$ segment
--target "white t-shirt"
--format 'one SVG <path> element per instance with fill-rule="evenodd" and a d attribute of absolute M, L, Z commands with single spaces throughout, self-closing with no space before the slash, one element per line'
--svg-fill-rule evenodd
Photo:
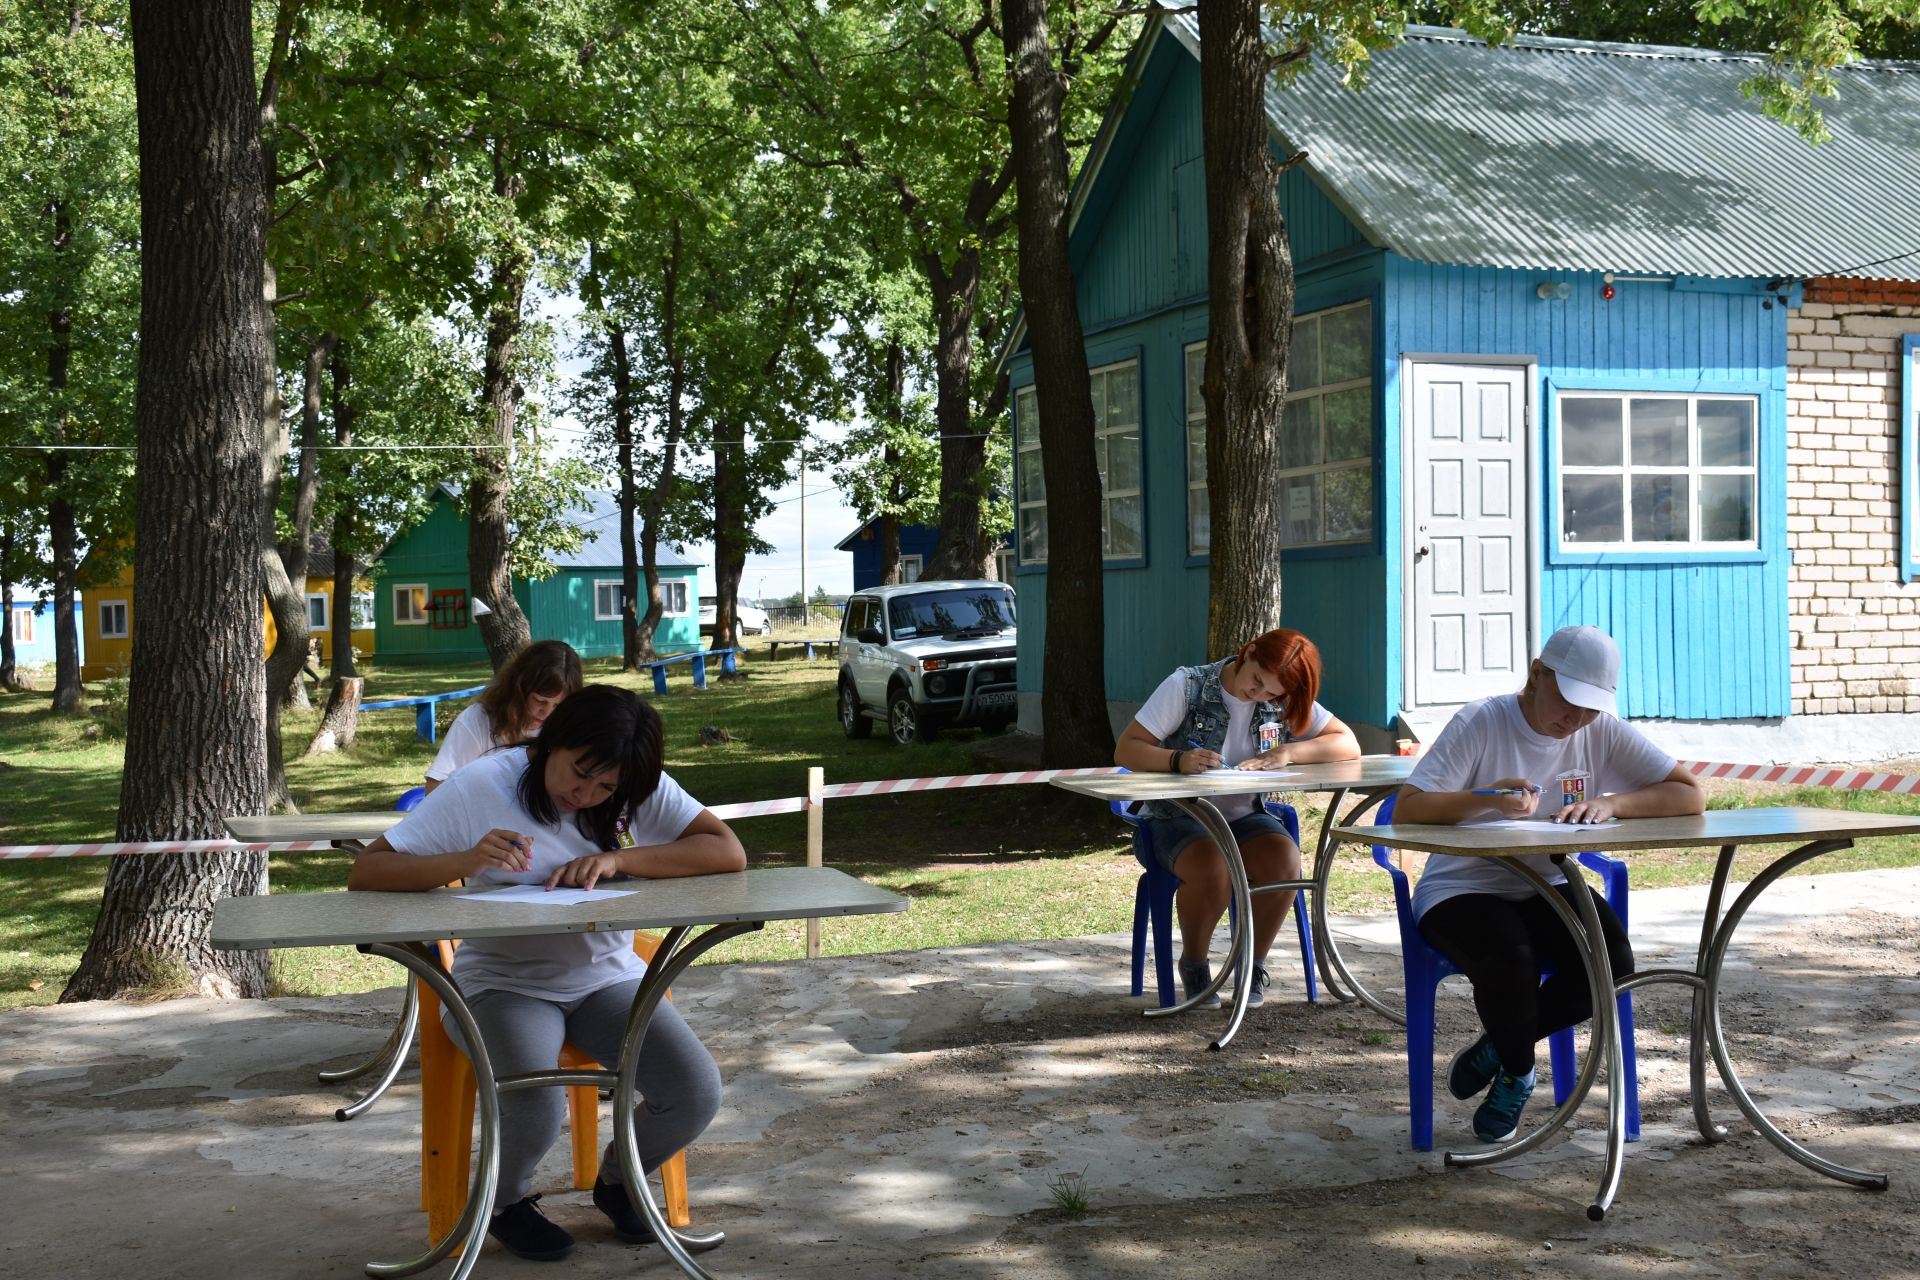
<path fill-rule="evenodd" d="M 1187 672 L 1182 668 L 1168 676 L 1136 713 L 1135 720 L 1159 741 L 1165 741 L 1177 732 L 1185 721 L 1188 709 Z M 1256 702 L 1236 698 L 1222 686 L 1222 698 L 1229 717 L 1228 729 L 1221 751 L 1223 767 L 1232 767 L 1260 752 L 1252 727 Z M 1260 810 L 1260 795 L 1220 797 L 1215 802 L 1229 819 Z M 1332 714 L 1317 702 L 1313 705 L 1306 731 L 1300 738 L 1311 738 L 1319 735 L 1333 719 Z"/>
<path fill-rule="evenodd" d="M 1604 714 L 1563 740 L 1537 734 L 1527 723 L 1515 693 L 1476 700 L 1461 710 L 1417 762 L 1407 784 L 1427 792 L 1455 792 L 1490 786 L 1501 779 L 1524 778 L 1543 790 L 1534 818 L 1547 819 L 1566 806 L 1604 795 L 1638 790 L 1667 779 L 1677 762 L 1623 720 Z M 1494 859 L 1435 854 L 1429 857 L 1412 899 L 1416 918 L 1445 898 L 1474 892 L 1523 901 L 1533 889 Z M 1565 880 L 1546 855 L 1531 855 L 1521 859 L 1554 884 Z M 1498 821 L 1502 815 L 1490 810 L 1468 822 Z"/>
<path fill-rule="evenodd" d="M 576 857 L 602 851 L 577 828 L 574 815 L 563 813 L 554 825 L 539 823 L 518 803 L 517 787 L 529 762 L 526 748 L 508 748 L 459 770 L 386 834 L 387 842 L 400 853 L 422 856 L 467 850 L 496 827 L 532 837 L 531 869 L 519 873 L 490 868 L 467 880 L 470 886 L 542 883 L 557 868 Z M 644 972 L 644 963 L 633 953 L 631 931 L 568 933 L 464 940 L 456 955 L 454 974 L 464 991 L 505 990 L 556 1001 L 572 1000 Z M 663 772 L 656 792 L 630 814 L 626 834 L 636 846 L 653 846 L 677 840 L 704 808 Z"/>
<path fill-rule="evenodd" d="M 463 710 L 449 726 L 434 760 L 424 776 L 428 779 L 443 782 L 461 767 L 495 750 L 496 744 L 490 718 L 482 705 L 476 700 Z"/>

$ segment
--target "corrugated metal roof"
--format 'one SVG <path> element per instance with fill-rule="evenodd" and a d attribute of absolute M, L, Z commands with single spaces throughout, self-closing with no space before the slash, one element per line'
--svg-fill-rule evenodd
<path fill-rule="evenodd" d="M 590 490 L 584 493 L 585 504 L 570 511 L 572 523 L 582 530 L 587 539 L 578 551 L 569 556 L 555 558 L 559 568 L 619 568 L 622 564 L 618 499 L 610 492 Z M 660 568 L 698 567 L 696 562 L 685 559 L 670 544 L 662 543 L 658 548 L 657 563 Z M 636 540 L 639 535 L 639 513 L 636 512 Z"/>
<path fill-rule="evenodd" d="M 1510 47 L 1491 47 L 1461 32 L 1414 26 L 1401 44 L 1374 55 L 1366 91 L 1343 89 L 1336 69 L 1320 61 L 1293 85 L 1268 91 L 1269 120 L 1284 142 L 1309 153 L 1302 165 L 1372 242 L 1413 259 L 1432 263 L 1728 277 L 1855 275 L 1920 280 L 1920 63 L 1858 63 L 1834 73 L 1839 97 L 1821 103 L 1833 138 L 1814 147 L 1740 96 L 1739 85 L 1763 66 L 1756 55 L 1527 37 Z M 1185 13 L 1167 17 L 1168 30 L 1198 58 L 1197 19 Z"/>

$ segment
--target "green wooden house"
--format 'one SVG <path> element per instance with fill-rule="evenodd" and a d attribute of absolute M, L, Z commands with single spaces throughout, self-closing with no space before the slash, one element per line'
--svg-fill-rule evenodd
<path fill-rule="evenodd" d="M 443 485 L 436 490 L 426 516 L 391 539 L 374 566 L 377 645 L 382 661 L 398 664 L 485 661 L 488 655 L 473 616 L 467 558 L 468 525 L 453 490 Z M 620 612 L 622 593 L 618 504 L 612 493 L 589 491 L 573 514 L 587 539 L 579 550 L 563 557 L 552 574 L 537 580 L 515 576 L 512 591 L 536 638 L 566 640 L 585 658 L 621 654 Z M 699 566 L 663 547 L 658 564 L 666 609 L 653 637 L 656 650 L 664 654 L 701 648 L 698 626 Z"/>

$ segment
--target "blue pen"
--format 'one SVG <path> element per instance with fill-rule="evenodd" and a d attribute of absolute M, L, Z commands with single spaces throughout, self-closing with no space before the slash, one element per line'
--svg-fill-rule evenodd
<path fill-rule="evenodd" d="M 1539 788 L 1530 786 L 1523 788 L 1503 788 L 1475 789 L 1469 794 L 1484 796 L 1517 796 L 1539 794 Z"/>

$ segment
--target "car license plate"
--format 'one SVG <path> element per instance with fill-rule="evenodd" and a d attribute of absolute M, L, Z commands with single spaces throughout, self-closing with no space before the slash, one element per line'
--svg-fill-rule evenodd
<path fill-rule="evenodd" d="M 1010 706 L 1014 704 L 1016 695 L 1013 691 L 998 691 L 979 694 L 975 700 L 976 705 L 982 707 L 993 707 Z"/>

